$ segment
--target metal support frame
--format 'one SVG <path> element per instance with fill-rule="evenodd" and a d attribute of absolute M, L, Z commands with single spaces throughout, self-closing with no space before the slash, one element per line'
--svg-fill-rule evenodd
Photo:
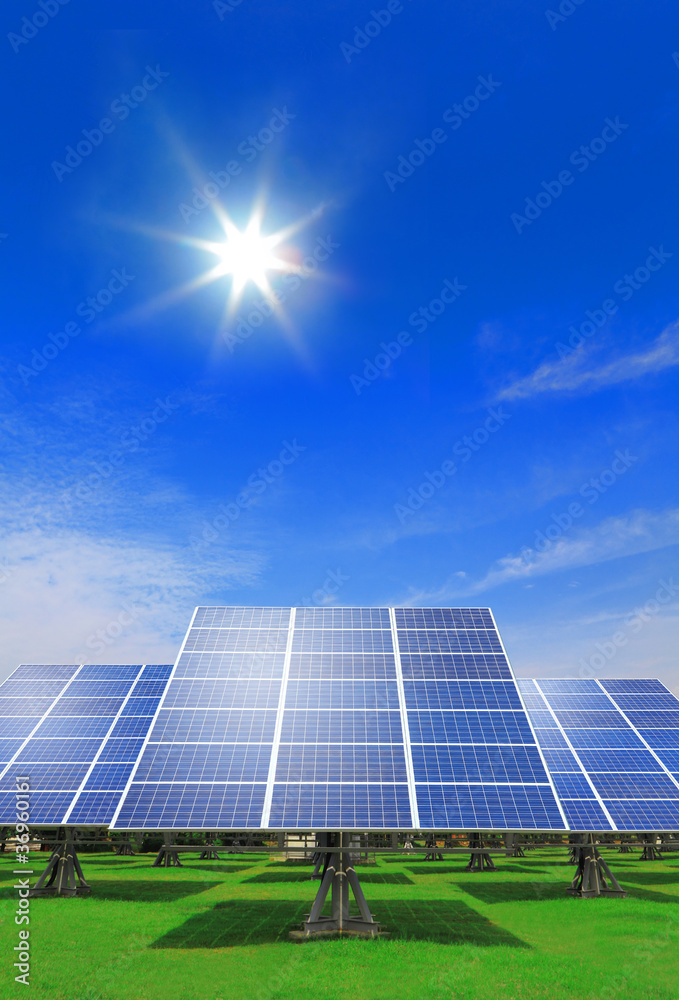
<path fill-rule="evenodd" d="M 115 856 L 135 856 L 135 853 L 130 842 L 131 841 L 123 841 L 115 852 Z"/>
<path fill-rule="evenodd" d="M 331 934 L 349 934 L 367 937 L 376 937 L 382 930 L 371 914 L 353 865 L 352 856 L 346 850 L 350 845 L 351 834 L 326 834 L 328 848 L 339 847 L 345 849 L 338 851 L 328 850 L 323 856 L 325 861 L 321 883 L 310 912 L 302 926 L 302 931 L 290 932 L 291 940 L 301 940 Z M 350 889 L 359 910 L 359 915 L 350 914 Z M 323 917 L 322 912 L 329 893 L 331 893 L 331 914 Z"/>
<path fill-rule="evenodd" d="M 170 834 L 166 832 L 163 835 L 164 842 L 157 855 L 151 867 L 173 867 L 171 866 L 183 867 L 179 859 L 177 850 L 174 847 L 171 842 L 172 839 Z"/>
<path fill-rule="evenodd" d="M 506 856 L 518 858 L 522 858 L 525 857 L 525 853 L 520 843 L 519 843 L 517 834 L 513 833 L 509 833 L 505 835 L 505 844 Z"/>
<path fill-rule="evenodd" d="M 627 895 L 615 878 L 608 865 L 601 856 L 595 844 L 593 835 L 589 834 L 584 837 L 581 845 L 576 845 L 578 854 L 578 870 L 567 892 L 578 898 L 592 898 L 600 896 L 613 896 L 622 898 Z"/>
<path fill-rule="evenodd" d="M 469 847 L 471 851 L 471 857 L 469 862 L 465 868 L 466 871 L 473 872 L 496 871 L 496 867 L 489 854 L 483 850 L 484 846 L 483 839 L 481 833 L 477 832 L 469 835 Z"/>
<path fill-rule="evenodd" d="M 205 849 L 199 856 L 199 860 L 221 860 L 215 848 L 215 842 L 211 834 L 205 839 Z"/>
<path fill-rule="evenodd" d="M 430 850 L 425 856 L 423 860 L 426 861 L 436 861 L 438 860 L 443 861 L 443 855 L 438 849 L 435 836 L 433 835 L 428 837 L 425 843 L 426 848 Z"/>
<path fill-rule="evenodd" d="M 639 860 L 663 860 L 661 852 L 656 845 L 657 839 L 657 834 L 645 835 L 644 841 L 645 841 L 642 853 Z"/>
<path fill-rule="evenodd" d="M 64 831 L 63 839 L 59 840 L 53 850 L 46 868 L 32 888 L 28 892 L 29 897 L 56 896 L 82 896 L 89 895 L 91 888 L 86 881 L 74 845 L 76 834 L 75 828 L 67 827 Z"/>

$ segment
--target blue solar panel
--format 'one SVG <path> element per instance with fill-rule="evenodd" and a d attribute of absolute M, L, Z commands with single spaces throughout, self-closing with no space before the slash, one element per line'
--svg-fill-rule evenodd
<path fill-rule="evenodd" d="M 117 740 L 108 751 L 106 738 L 126 720 L 115 718 L 125 705 L 125 697 L 130 705 L 135 677 L 146 676 L 141 666 L 114 666 L 70 668 L 42 666 L 39 671 L 31 667 L 36 679 L 16 681 L 17 676 L 25 677 L 28 671 L 22 667 L 10 678 L 9 685 L 32 684 L 44 694 L 46 684 L 52 685 L 52 699 L 36 698 L 34 703 L 44 716 L 23 721 L 28 725 L 21 734 L 26 738 L 15 742 L 12 756 L 0 770 L 0 788 L 8 791 L 14 786 L 17 769 L 30 776 L 30 817 L 33 824 L 71 823 L 76 816 L 78 822 L 108 822 L 113 815 L 112 802 L 116 805 L 141 746 L 142 739 L 131 746 L 129 741 Z M 0 800 L 0 822 L 10 822 L 16 819 L 16 807 L 10 808 L 4 795 Z M 152 721 L 152 715 L 133 719 L 145 736 Z M 138 698 L 149 712 L 158 700 Z M 164 685 L 156 668 L 151 683 Z M 10 726 L 0 725 L 3 733 L 16 728 L 9 719 Z M 83 795 L 87 795 L 87 808 L 77 805 Z M 55 681 L 49 679 L 55 672 L 61 678 Z M 108 794 L 104 801 L 99 793 Z"/>
<path fill-rule="evenodd" d="M 663 684 L 657 679 L 635 679 L 626 678 L 622 679 L 603 679 L 599 682 L 604 689 L 611 694 L 618 693 L 659 693 L 664 694 L 667 690 Z"/>
<path fill-rule="evenodd" d="M 272 828 L 329 828 L 333 829 L 350 828 L 403 828 L 412 826 L 412 820 L 407 785 L 372 784 L 279 784 L 274 787 L 270 819 Z"/>
<path fill-rule="evenodd" d="M 418 785 L 419 818 L 422 827 L 442 830 L 449 829 L 512 829 L 519 830 L 563 828 L 563 822 L 550 785 Z"/>
<path fill-rule="evenodd" d="M 535 728 L 571 828 L 592 829 L 592 819 L 583 801 L 594 796 L 601 815 L 599 829 L 640 830 L 679 829 L 679 786 L 663 756 L 674 749 L 677 755 L 672 762 L 679 763 L 679 702 L 657 681 L 624 679 L 601 681 L 576 679 L 550 680 L 539 679 L 533 682 L 533 690 L 542 692 L 574 750 L 556 750 L 546 737 L 549 729 Z M 526 703 L 534 724 L 545 714 L 535 708 L 535 700 Z"/>
<path fill-rule="evenodd" d="M 533 829 L 678 829 L 679 817 L 679 701 L 657 680 L 558 678 L 515 681 L 489 609 L 283 608 L 206 608 L 198 608 L 174 670 L 171 666 L 22 665 L 0 688 L 1 803 L 11 795 L 15 762 L 31 774 L 39 823 L 112 823 L 117 829 Z"/>
<path fill-rule="evenodd" d="M 244 829 L 260 826 L 266 784 L 183 784 L 145 784 L 133 782 L 121 808 L 116 827 L 126 829 L 217 829 Z"/>
<path fill-rule="evenodd" d="M 444 681 L 414 681 L 404 680 L 405 699 L 408 708 L 453 709 L 513 709 L 521 711 L 521 702 L 515 687 L 511 682 Z"/>
<path fill-rule="evenodd" d="M 515 826 L 523 814 L 532 830 L 542 821 L 551 829 L 565 827 L 489 609 L 302 608 L 288 609 L 198 608 L 191 627 L 114 826 L 156 827 L 176 804 L 180 782 L 207 781 L 204 795 L 190 799 L 191 825 L 215 826 L 206 817 L 215 804 L 207 793 L 223 780 L 234 794 L 238 787 L 250 788 L 246 817 L 239 813 L 236 825 L 260 828 L 388 828 L 416 825 L 421 784 L 425 805 L 433 793 L 444 797 L 481 786 Z M 170 783 L 176 788 L 173 803 L 165 800 Z M 188 799 L 177 814 L 185 817 Z M 260 815 L 253 805 L 261 800 Z"/>

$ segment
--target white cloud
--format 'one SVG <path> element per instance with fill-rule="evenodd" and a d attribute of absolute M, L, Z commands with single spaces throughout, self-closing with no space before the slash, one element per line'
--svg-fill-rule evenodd
<path fill-rule="evenodd" d="M 438 606 L 452 600 L 466 599 L 508 582 L 525 582 L 546 574 L 602 563 L 615 559 L 660 549 L 679 543 L 679 507 L 662 512 L 653 512 L 641 509 L 626 515 L 606 519 L 594 528 L 574 531 L 555 540 L 542 552 L 527 548 L 519 555 L 509 554 L 497 560 L 480 580 L 461 583 L 463 576 L 460 571 L 454 573 L 437 589 L 432 591 L 412 590 L 402 599 L 391 599 L 386 603 L 410 606 Z"/>
<path fill-rule="evenodd" d="M 543 393 L 572 392 L 590 393 L 602 388 L 622 382 L 633 380 L 648 374 L 654 374 L 679 364 L 679 321 L 667 327 L 647 349 L 638 353 L 623 355 L 604 365 L 590 366 L 591 351 L 579 350 L 561 360 L 551 360 L 542 364 L 531 374 L 515 381 L 500 391 L 497 397 L 498 401 L 503 401 L 527 398 Z"/>
<path fill-rule="evenodd" d="M 233 588 L 257 584 L 268 559 L 259 540 L 256 514 L 196 554 L 188 542 L 205 515 L 202 503 L 162 472 L 165 445 L 161 423 L 146 446 L 125 452 L 123 461 L 78 498 L 73 489 L 94 471 L 93 461 L 102 464 L 118 445 L 121 433 L 142 420 L 150 407 L 116 411 L 88 390 L 53 407 L 26 404 L 0 419 L 6 461 L 0 483 L 4 533 L 0 553 L 0 677 L 5 676 L 21 662 L 173 662 L 194 606 L 207 600 L 221 600 Z M 182 406 L 196 401 L 188 394 L 179 397 Z"/>
<path fill-rule="evenodd" d="M 508 555 L 498 560 L 481 580 L 472 585 L 467 593 L 477 593 L 506 582 L 520 580 L 563 570 L 601 563 L 618 558 L 659 549 L 679 542 L 679 507 L 658 513 L 638 509 L 627 515 L 606 519 L 594 528 L 577 531 L 557 539 L 541 552 L 531 549 L 520 555 Z"/>

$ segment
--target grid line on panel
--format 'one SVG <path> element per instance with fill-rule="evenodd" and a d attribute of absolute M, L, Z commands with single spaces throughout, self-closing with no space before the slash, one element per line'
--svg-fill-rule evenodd
<path fill-rule="evenodd" d="M 105 745 L 122 713 L 125 706 L 129 700 L 143 674 L 146 665 L 144 665 L 133 682 L 106 734 L 102 739 L 100 747 L 89 767 L 79 787 L 74 796 L 70 806 L 65 814 L 61 823 L 67 823 L 70 815 L 76 804 L 103 751 Z"/>
<path fill-rule="evenodd" d="M 553 795 L 561 816 L 564 822 L 565 830 L 570 828 L 566 815 L 556 790 L 552 776 L 543 754 L 541 746 L 537 738 L 531 718 L 525 704 L 520 686 L 516 678 L 508 656 L 492 610 L 488 609 L 491 620 L 496 633 L 503 653 L 506 659 L 508 668 L 525 715 L 549 782 Z"/>
<path fill-rule="evenodd" d="M 547 696 L 542 690 L 538 681 L 534 679 L 534 684 L 542 695 L 553 718 L 561 734 L 565 740 L 584 776 L 604 814 L 611 824 L 611 830 L 617 830 L 618 828 L 612 816 L 608 810 L 600 794 L 594 785 L 577 752 L 559 721 L 550 704 Z"/>
<path fill-rule="evenodd" d="M 656 752 L 651 747 L 643 737 L 638 729 L 633 725 L 625 712 L 619 707 L 614 698 L 600 683 L 596 678 L 596 682 L 604 692 L 621 716 L 643 743 L 646 748 L 654 757 L 661 766 L 663 770 L 679 791 L 679 781 L 670 771 Z"/>
<path fill-rule="evenodd" d="M 109 828 L 114 828 L 119 815 L 128 793 L 153 730 L 174 676 L 196 616 L 199 608 L 195 608 L 192 618 L 172 669 L 167 679 L 165 691 L 161 697 L 145 736 L 137 758 L 119 800 L 118 805 L 109 823 Z"/>
<path fill-rule="evenodd" d="M 389 608 L 390 617 L 398 693 L 406 764 L 406 769 L 412 824 L 414 829 L 419 829 L 419 812 L 415 782 L 408 716 L 400 654 L 399 639 L 395 612 L 395 608 Z"/>
<path fill-rule="evenodd" d="M 63 696 L 83 668 L 81 663 L 68 681 L 61 693 L 55 697 L 49 709 L 38 720 L 35 726 L 22 743 L 12 758 L 0 772 L 0 779 L 2 779 L 11 768 L 14 763 L 16 758 L 21 752 L 38 729 L 44 720 Z"/>
<path fill-rule="evenodd" d="M 261 828 L 265 829 L 269 826 L 271 809 L 273 798 L 278 758 L 287 693 L 294 636 L 296 612 L 296 608 L 292 607 L 290 611 L 290 615 L 288 627 L 288 632 L 278 708 L 271 752 L 269 771 L 263 805 L 261 821 Z"/>

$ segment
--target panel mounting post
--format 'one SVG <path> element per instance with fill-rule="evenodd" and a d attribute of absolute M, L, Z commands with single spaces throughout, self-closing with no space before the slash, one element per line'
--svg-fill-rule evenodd
<path fill-rule="evenodd" d="M 75 836 L 75 830 L 72 826 L 63 829 L 63 838 L 58 840 L 53 850 L 46 868 L 39 878 L 34 887 L 30 889 L 28 893 L 29 897 L 54 896 L 82 896 L 90 894 L 91 888 L 86 881 L 74 846 Z"/>
<path fill-rule="evenodd" d="M 292 940 L 301 940 L 329 935 L 346 934 L 367 937 L 377 937 L 381 930 L 380 925 L 373 919 L 353 865 L 352 856 L 345 850 L 338 852 L 329 850 L 325 855 L 325 865 L 322 880 L 310 912 L 300 931 L 289 932 Z M 347 849 L 350 845 L 350 834 L 337 833 L 333 835 L 327 835 L 329 849 L 333 846 Z M 322 911 L 329 893 L 331 893 L 331 915 L 322 917 Z M 359 914 L 350 914 L 350 889 L 359 910 Z M 329 843 L 334 839 L 334 844 Z"/>
<path fill-rule="evenodd" d="M 578 870 L 568 891 L 572 895 L 579 898 L 592 898 L 600 896 L 626 897 L 627 893 L 618 883 L 596 847 L 593 834 L 585 835 L 581 844 L 577 845 L 578 855 Z"/>
<path fill-rule="evenodd" d="M 469 847 L 471 851 L 471 857 L 469 862 L 465 868 L 466 871 L 473 872 L 496 871 L 496 867 L 490 855 L 483 850 L 484 845 L 482 836 L 480 832 L 470 833 L 469 842 Z"/>
<path fill-rule="evenodd" d="M 179 859 L 177 850 L 173 849 L 171 833 L 167 832 L 163 832 L 163 838 L 164 842 L 157 855 L 153 863 L 152 867 L 170 867 L 172 866 L 183 867 Z"/>

